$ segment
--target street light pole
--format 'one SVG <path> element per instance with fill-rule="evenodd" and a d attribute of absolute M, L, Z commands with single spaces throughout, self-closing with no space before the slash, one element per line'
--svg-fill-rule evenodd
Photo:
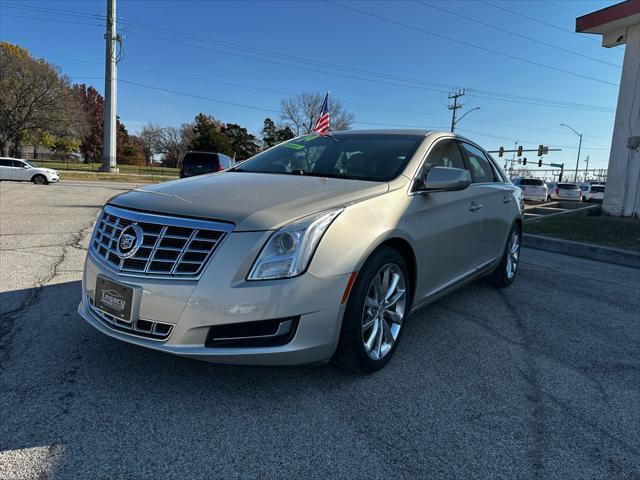
<path fill-rule="evenodd" d="M 571 130 L 577 135 L 579 136 L 579 143 L 577 157 L 575 172 L 574 180 L 577 184 L 577 180 L 579 165 L 580 157 L 583 134 L 578 132 L 567 124 L 561 123 L 560 125 L 570 129 Z"/>
<path fill-rule="evenodd" d="M 452 123 L 451 132 L 453 132 L 458 123 L 467 115 L 473 111 L 478 110 L 482 107 L 476 107 L 470 110 L 469 110 L 460 117 L 456 119 L 455 113 L 455 109 L 454 114 L 452 119 Z"/>

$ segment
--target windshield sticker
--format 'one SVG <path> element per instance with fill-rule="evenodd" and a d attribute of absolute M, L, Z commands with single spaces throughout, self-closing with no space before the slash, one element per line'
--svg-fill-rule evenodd
<path fill-rule="evenodd" d="M 283 146 L 296 150 L 300 150 L 306 148 L 304 145 L 302 145 L 294 143 L 284 143 Z"/>

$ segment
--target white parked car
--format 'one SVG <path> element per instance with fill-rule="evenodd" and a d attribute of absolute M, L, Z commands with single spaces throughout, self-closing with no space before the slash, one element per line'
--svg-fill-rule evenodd
<path fill-rule="evenodd" d="M 548 184 L 548 196 L 547 200 L 563 200 L 582 201 L 582 192 L 577 184 L 573 183 L 562 183 L 552 182 Z"/>
<path fill-rule="evenodd" d="M 597 184 L 590 184 L 586 184 L 580 185 L 580 188 L 582 196 L 582 201 L 587 202 L 602 202 L 604 198 L 605 185 Z"/>
<path fill-rule="evenodd" d="M 5 157 L 0 157 L 0 180 L 5 181 L 29 181 L 40 185 L 57 182 L 59 181 L 59 174 L 56 170 L 40 167 L 34 162 L 25 160 Z"/>
<path fill-rule="evenodd" d="M 512 182 L 522 190 L 524 199 L 528 201 L 543 201 L 547 200 L 548 193 L 548 189 L 543 180 L 530 178 L 517 178 Z"/>

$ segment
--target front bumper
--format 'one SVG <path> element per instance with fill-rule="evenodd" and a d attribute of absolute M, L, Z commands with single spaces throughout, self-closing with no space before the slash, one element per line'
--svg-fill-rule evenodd
<path fill-rule="evenodd" d="M 340 302 L 350 274 L 321 278 L 309 272 L 293 279 L 252 282 L 245 281 L 242 270 L 246 268 L 246 261 L 255 245 L 260 245 L 264 232 L 231 233 L 216 253 L 197 282 L 170 278 L 156 279 L 126 276 L 112 271 L 90 254 L 86 258 L 83 280 L 83 296 L 78 309 L 79 314 L 98 330 L 114 338 L 150 349 L 211 362 L 253 365 L 291 365 L 321 362 L 331 358 L 337 346 L 344 307 Z M 98 315 L 91 305 L 95 292 L 97 274 L 136 287 L 138 294 L 132 316 L 150 322 L 161 322 L 172 326 L 170 335 L 163 341 L 117 330 Z M 205 347 L 205 341 L 212 326 L 276 319 L 299 316 L 297 328 L 292 340 L 284 345 L 259 347 Z"/>

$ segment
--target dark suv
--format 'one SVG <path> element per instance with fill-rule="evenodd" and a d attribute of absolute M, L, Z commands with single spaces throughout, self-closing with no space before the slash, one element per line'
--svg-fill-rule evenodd
<path fill-rule="evenodd" d="M 233 159 L 223 154 L 210 152 L 203 152 L 191 151 L 186 153 L 180 166 L 180 178 L 182 178 L 221 171 L 230 168 L 234 163 Z"/>

